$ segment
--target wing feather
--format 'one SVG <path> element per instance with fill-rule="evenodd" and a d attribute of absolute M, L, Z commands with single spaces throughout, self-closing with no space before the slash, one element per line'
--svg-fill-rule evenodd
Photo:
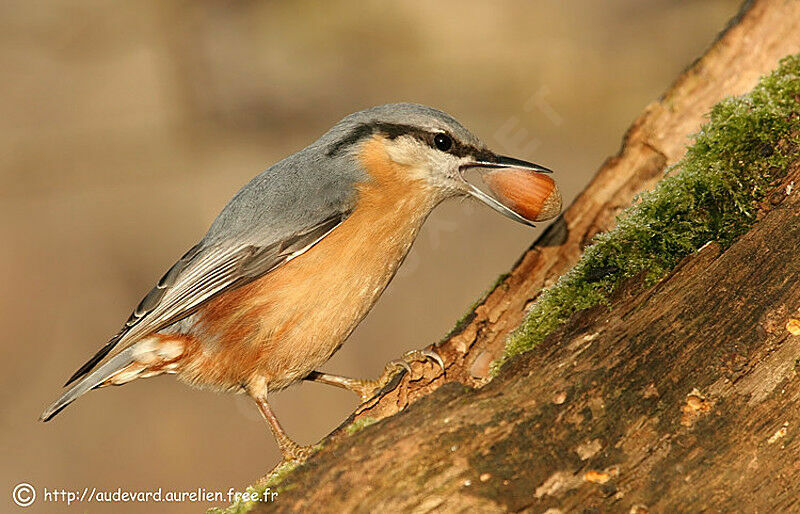
<path fill-rule="evenodd" d="M 218 295 L 246 284 L 266 274 L 306 251 L 322 239 L 346 219 L 350 211 L 337 213 L 305 230 L 299 231 L 281 240 L 267 244 L 221 245 L 204 246 L 202 242 L 191 249 L 164 274 L 157 284 L 139 303 L 120 331 L 90 359 L 73 374 L 65 385 L 69 384 L 88 373 L 116 348 L 123 349 L 130 343 L 166 327 L 194 313 L 204 304 Z"/>

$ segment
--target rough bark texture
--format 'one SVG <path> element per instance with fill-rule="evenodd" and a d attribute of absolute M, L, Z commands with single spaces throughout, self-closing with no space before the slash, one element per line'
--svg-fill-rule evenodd
<path fill-rule="evenodd" d="M 713 511 L 783 512 L 800 509 L 800 381 L 797 377 L 800 335 L 792 335 L 800 310 L 800 193 L 785 194 L 785 183 L 770 199 L 776 204 L 753 229 L 724 253 L 712 244 L 682 263 L 670 276 L 645 292 L 633 293 L 636 284 L 617 294 L 611 311 L 605 306 L 580 313 L 539 347 L 505 367 L 499 377 L 480 390 L 450 383 L 396 415 L 352 435 L 334 438 L 310 462 L 290 475 L 276 503 L 262 507 L 277 510 L 460 512 L 545 511 L 550 507 L 563 512 L 684 512 Z M 796 165 L 785 182 L 800 182 L 800 170 Z"/>
<path fill-rule="evenodd" d="M 439 373 L 435 366 L 418 367 L 413 377 L 406 376 L 393 383 L 381 396 L 357 409 L 355 419 L 382 418 L 397 412 L 449 381 L 477 387 L 489 380 L 489 364 L 502 354 L 507 335 L 521 323 L 526 308 L 544 287 L 548 287 L 567 269 L 576 263 L 585 247 L 596 233 L 609 229 L 621 209 L 629 205 L 634 195 L 651 188 L 664 174 L 665 170 L 683 157 L 689 136 L 698 131 L 711 107 L 725 97 L 744 94 L 754 87 L 759 77 L 774 69 L 779 59 L 800 50 L 800 1 L 758 0 L 746 4 L 741 13 L 703 56 L 681 75 L 660 100 L 649 105 L 628 130 L 619 153 L 605 162 L 592 181 L 560 218 L 520 259 L 510 272 L 449 337 L 434 347 L 446 362 L 446 374 Z"/>
<path fill-rule="evenodd" d="M 769 200 L 757 225 L 723 254 L 713 243 L 682 263 L 670 276 L 643 292 L 634 281 L 613 297 L 611 310 L 605 306 L 581 312 L 533 351 L 513 360 L 489 383 L 488 364 L 501 355 L 507 334 L 520 323 L 529 304 L 541 290 L 577 261 L 591 236 L 610 227 L 616 214 L 639 192 L 652 186 L 684 153 L 688 135 L 698 130 L 711 106 L 728 95 L 745 93 L 785 55 L 800 51 L 800 1 L 762 0 L 750 3 L 707 53 L 680 77 L 660 101 L 649 106 L 630 128 L 620 154 L 606 162 L 586 189 L 553 227 L 522 256 L 512 271 L 455 332 L 436 348 L 447 364 L 446 375 L 438 374 L 432 365 L 419 366 L 412 376 L 401 376 L 377 398 L 360 407 L 350 420 L 383 419 L 352 435 L 340 428 L 325 441 L 323 449 L 283 481 L 278 501 L 257 506 L 258 511 L 324 510 L 332 511 L 494 512 L 528 510 L 648 512 L 800 510 L 800 436 L 800 387 L 796 378 L 800 344 L 800 311 L 800 195 L 787 185 L 800 182 L 797 162 Z"/>

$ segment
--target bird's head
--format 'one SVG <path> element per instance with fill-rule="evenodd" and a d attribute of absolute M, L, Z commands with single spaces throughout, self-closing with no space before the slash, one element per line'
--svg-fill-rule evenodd
<path fill-rule="evenodd" d="M 451 116 L 432 108 L 414 104 L 389 104 L 354 113 L 341 121 L 319 141 L 326 158 L 360 164 L 369 175 L 375 176 L 374 163 L 389 162 L 406 178 L 422 184 L 438 199 L 456 196 L 472 196 L 510 218 L 529 225 L 534 221 L 543 221 L 557 216 L 561 208 L 561 196 L 546 167 L 494 153 Z M 488 193 L 469 181 L 474 175 L 481 178 L 488 187 Z"/>

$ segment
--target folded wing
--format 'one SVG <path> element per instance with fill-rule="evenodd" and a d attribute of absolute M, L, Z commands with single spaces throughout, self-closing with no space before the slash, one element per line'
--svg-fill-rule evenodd
<path fill-rule="evenodd" d="M 207 245 L 202 242 L 192 248 L 167 271 L 155 287 L 143 298 L 120 331 L 88 361 L 72 375 L 65 385 L 70 384 L 88 373 L 116 348 L 121 351 L 131 343 L 168 326 L 193 313 L 204 304 L 221 293 L 240 287 L 266 274 L 311 248 L 344 221 L 350 211 L 337 212 L 322 220 L 277 241 L 263 244 L 232 244 L 223 242 Z"/>

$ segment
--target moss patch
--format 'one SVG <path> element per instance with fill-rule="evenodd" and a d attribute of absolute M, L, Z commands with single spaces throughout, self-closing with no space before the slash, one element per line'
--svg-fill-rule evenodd
<path fill-rule="evenodd" d="M 375 418 L 369 417 L 364 417 L 355 421 L 349 425 L 344 428 L 345 432 L 350 436 L 379 421 Z"/>
<path fill-rule="evenodd" d="M 608 298 L 622 282 L 635 276 L 644 276 L 644 285 L 651 285 L 664 276 L 683 258 L 712 240 L 727 248 L 756 222 L 758 203 L 769 192 L 775 181 L 785 174 L 787 165 L 796 157 L 800 131 L 800 54 L 784 58 L 772 74 L 761 79 L 759 85 L 749 94 L 724 100 L 711 109 L 710 119 L 693 138 L 694 142 L 681 162 L 668 170 L 669 176 L 661 181 L 654 191 L 637 196 L 633 205 L 621 214 L 614 229 L 597 237 L 578 263 L 552 287 L 542 293 L 519 328 L 509 337 L 504 354 L 493 366 L 494 373 L 511 357 L 532 349 L 577 311 L 608 302 Z"/>
<path fill-rule="evenodd" d="M 291 462 L 283 462 L 276 467 L 265 480 L 252 486 L 248 486 L 245 491 L 248 498 L 246 500 L 241 498 L 237 499 L 233 504 L 226 508 L 212 508 L 207 510 L 207 514 L 245 514 L 251 511 L 259 501 L 252 498 L 265 498 L 265 491 L 268 489 L 280 493 L 281 489 L 279 486 L 283 481 L 299 464 Z"/>

